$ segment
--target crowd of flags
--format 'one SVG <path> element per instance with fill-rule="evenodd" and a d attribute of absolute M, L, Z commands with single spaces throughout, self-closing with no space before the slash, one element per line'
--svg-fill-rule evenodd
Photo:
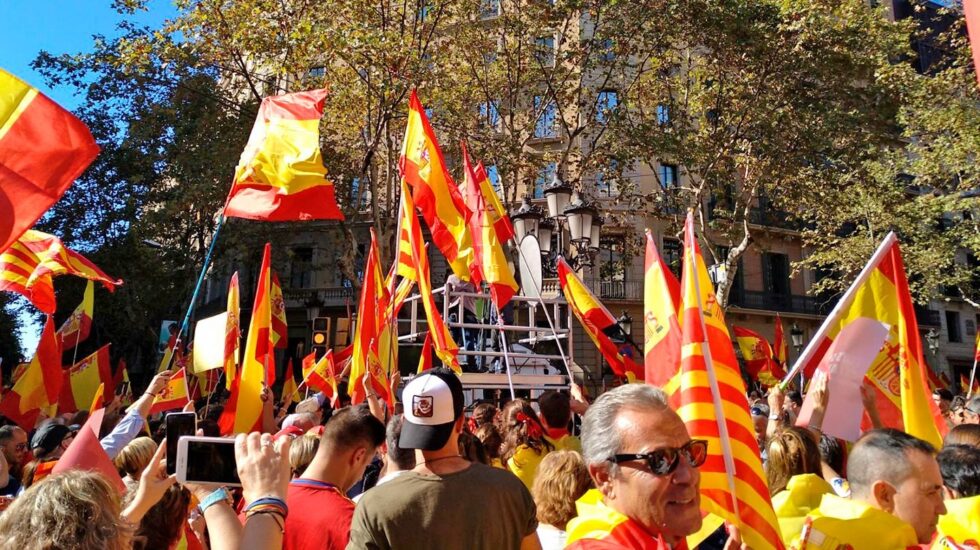
<path fill-rule="evenodd" d="M 680 282 L 660 257 L 652 233 L 645 234 L 643 349 L 639 349 L 563 258 L 558 260 L 558 278 L 569 307 L 617 377 L 664 387 L 692 437 L 709 440 L 709 456 L 700 473 L 704 512 L 738 527 L 746 543 L 753 548 L 782 548 L 748 408 L 746 386 L 733 346 L 733 334 L 751 379 L 773 386 L 801 371 L 809 378 L 840 331 L 855 318 L 872 318 L 890 327 L 889 337 L 867 375 L 877 391 L 883 422 L 938 445 L 944 425 L 927 391 L 926 369 L 898 241 L 890 234 L 792 370 L 788 368 L 786 342 L 778 315 L 773 345 L 755 331 L 736 326 L 730 334 L 698 245 L 691 212 L 684 226 L 684 257 Z M 454 182 L 426 112 L 414 90 L 408 101 L 408 120 L 399 163 L 401 178 L 396 254 L 385 271 L 373 229 L 366 257 L 352 345 L 302 357 L 298 385 L 291 360 L 286 370 L 281 401 L 299 402 L 304 388 L 323 393 L 333 407 L 340 406 L 340 379 L 347 373 L 347 392 L 354 404 L 366 399 L 366 387 L 392 405 L 395 399 L 391 380 L 398 363 L 398 311 L 416 288 L 429 325 L 418 370 L 431 367 L 433 355 L 459 373 L 459 349 L 435 303 L 426 243 L 419 218 L 424 219 L 433 243 L 458 278 L 488 287 L 492 305 L 500 311 L 519 290 L 503 245 L 514 240 L 514 231 L 482 164 L 472 160 L 462 143 L 463 189 Z M 0 289 L 21 294 L 48 316 L 32 360 L 16 370 L 14 387 L 2 396 L 0 412 L 29 428 L 39 414 L 89 409 L 96 419 L 109 396 L 120 394 L 132 403 L 125 363 L 111 369 L 109 344 L 65 368 L 62 355 L 90 337 L 94 312 L 94 280 L 111 290 L 120 283 L 55 237 L 29 228 L 91 161 L 98 150 L 84 126 L 34 89 L 0 70 L 0 90 L 19 100 L 11 104 L 0 102 L 0 179 L 8 196 L 24 199 L 16 204 L 0 204 L 0 243 Z M 240 345 L 241 321 L 239 276 L 231 276 L 217 361 L 193 361 L 194 347 L 181 345 L 177 334 L 170 340 L 160 368 L 175 371 L 151 407 L 151 414 L 173 410 L 214 392 L 223 377 L 230 394 L 218 423 L 223 435 L 261 430 L 265 389 L 276 383 L 275 350 L 287 346 L 287 328 L 282 288 L 272 265 L 271 245 L 265 244 L 244 346 Z M 269 221 L 343 220 L 321 158 L 319 128 L 326 90 L 313 90 L 264 99 L 222 212 L 223 216 Z M 80 304 L 57 331 L 54 326 L 55 301 L 53 276 L 72 275 L 89 280 Z M 633 357 L 634 349 L 642 354 L 642 364 Z M 46 161 L 51 172 L 38 172 Z"/>

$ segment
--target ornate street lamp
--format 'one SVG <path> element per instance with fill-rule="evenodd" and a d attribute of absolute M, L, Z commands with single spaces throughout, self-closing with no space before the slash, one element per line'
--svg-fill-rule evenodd
<path fill-rule="evenodd" d="M 794 322 L 790 330 L 791 343 L 797 353 L 798 357 L 803 347 L 803 339 L 804 335 L 802 331 L 795 321 Z"/>
<path fill-rule="evenodd" d="M 564 216 L 564 211 L 568 206 L 573 193 L 572 187 L 565 183 L 555 176 L 551 184 L 544 188 L 543 193 L 547 200 L 548 214 L 549 218 L 556 218 Z"/>
<path fill-rule="evenodd" d="M 601 227 L 604 225 L 605 221 L 602 217 L 596 217 L 593 221 L 590 236 L 590 249 L 598 252 L 600 243 L 600 237 Z"/>
<path fill-rule="evenodd" d="M 633 319 L 625 309 L 617 320 L 617 323 L 622 331 L 626 335 L 627 341 L 631 341 L 632 329 L 632 325 Z"/>
<path fill-rule="evenodd" d="M 930 328 L 925 337 L 928 349 L 931 355 L 935 356 L 938 352 L 940 344 L 939 335 L 934 328 Z"/>
<path fill-rule="evenodd" d="M 564 209 L 564 213 L 567 219 L 572 242 L 590 241 L 591 239 L 593 220 L 598 214 L 598 210 L 591 205 L 584 202 L 581 198 L 578 193 L 575 193 L 570 204 Z"/>
<path fill-rule="evenodd" d="M 527 196 L 525 196 L 519 209 L 511 214 L 516 238 L 519 243 L 527 234 L 537 235 L 538 225 L 543 216 L 540 208 L 531 204 Z"/>
<path fill-rule="evenodd" d="M 549 218 L 545 218 L 539 221 L 537 234 L 540 250 L 543 255 L 548 255 L 551 251 L 552 239 L 556 226 L 555 222 Z"/>

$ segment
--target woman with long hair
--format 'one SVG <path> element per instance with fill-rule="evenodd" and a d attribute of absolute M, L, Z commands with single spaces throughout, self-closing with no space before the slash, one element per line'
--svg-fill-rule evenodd
<path fill-rule="evenodd" d="M 555 448 L 545 437 L 544 428 L 535 412 L 527 401 L 523 399 L 516 399 L 506 404 L 502 414 L 504 424 L 503 443 L 501 451 L 501 459 L 508 469 L 520 479 L 529 490 L 532 488 L 538 465 L 545 456 Z"/>
<path fill-rule="evenodd" d="M 821 457 L 816 434 L 806 428 L 792 426 L 779 431 L 772 435 L 767 443 L 768 459 L 764 466 L 768 481 L 773 504 L 784 540 L 788 544 L 802 528 L 807 514 L 818 506 L 824 494 L 833 493 L 833 488 L 822 476 Z"/>

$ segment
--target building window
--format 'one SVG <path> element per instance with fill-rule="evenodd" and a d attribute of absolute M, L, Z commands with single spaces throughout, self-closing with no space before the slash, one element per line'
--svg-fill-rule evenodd
<path fill-rule="evenodd" d="M 487 178 L 498 197 L 502 195 L 502 190 L 501 181 L 498 169 L 495 165 L 491 165 L 485 168 Z"/>
<path fill-rule="evenodd" d="M 320 78 L 325 76 L 326 70 L 324 66 L 319 66 L 317 67 L 313 67 L 308 70 L 307 76 L 311 78 Z"/>
<path fill-rule="evenodd" d="M 963 336 L 960 324 L 960 317 L 959 312 L 947 310 L 945 313 L 948 337 L 949 342 L 954 343 L 959 343 L 963 342 Z"/>
<path fill-rule="evenodd" d="M 678 239 L 670 238 L 664 238 L 663 240 L 661 253 L 664 261 L 674 275 L 680 280 L 681 277 L 683 250 L 681 243 Z"/>
<path fill-rule="evenodd" d="M 606 197 L 614 197 L 619 195 L 618 185 L 615 180 L 615 176 L 618 168 L 618 162 L 615 160 L 611 160 L 607 168 L 602 169 L 596 173 L 596 188 L 599 195 Z"/>
<path fill-rule="evenodd" d="M 556 174 L 556 162 L 548 162 L 540 169 L 534 183 L 533 198 L 538 199 L 544 198 L 543 192 L 545 187 L 553 182 Z"/>
<path fill-rule="evenodd" d="M 668 164 L 661 164 L 658 173 L 660 183 L 663 189 L 670 189 L 678 186 L 678 169 L 676 165 Z"/>
<path fill-rule="evenodd" d="M 498 128 L 500 121 L 500 117 L 497 101 L 489 101 L 481 104 L 479 110 L 480 119 L 490 127 L 494 128 Z"/>
<path fill-rule="evenodd" d="M 606 123 L 609 117 L 618 105 L 618 92 L 611 90 L 600 91 L 597 97 L 596 116 L 596 121 L 602 124 Z"/>
<path fill-rule="evenodd" d="M 290 288 L 312 288 L 313 274 L 313 249 L 309 247 L 294 248 L 291 255 L 289 284 Z"/>
<path fill-rule="evenodd" d="M 658 104 L 656 108 L 656 113 L 658 124 L 662 126 L 670 125 L 670 106 L 666 104 Z"/>
<path fill-rule="evenodd" d="M 762 254 L 763 274 L 763 286 L 765 291 L 771 295 L 780 296 L 788 296 L 791 294 L 790 283 L 790 263 L 787 255 L 778 253 L 767 253 Z"/>
<path fill-rule="evenodd" d="M 555 62 L 555 39 L 553 35 L 535 38 L 535 56 L 539 64 L 546 67 L 553 67 Z"/>
<path fill-rule="evenodd" d="M 556 137 L 556 105 L 549 100 L 546 104 L 544 96 L 534 96 L 534 108 L 535 112 L 539 113 L 535 127 L 534 138 L 552 138 Z"/>
<path fill-rule="evenodd" d="M 599 48 L 600 53 L 599 57 L 602 62 L 609 63 L 613 62 L 616 57 L 614 43 L 612 39 L 606 38 L 601 41 Z"/>

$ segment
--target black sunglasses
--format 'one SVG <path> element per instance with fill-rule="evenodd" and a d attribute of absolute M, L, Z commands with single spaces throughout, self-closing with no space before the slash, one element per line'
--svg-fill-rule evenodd
<path fill-rule="evenodd" d="M 679 448 L 665 448 L 641 454 L 617 454 L 608 460 L 614 463 L 618 463 L 639 460 L 645 461 L 650 471 L 655 475 L 667 475 L 673 472 L 678 466 L 680 456 L 683 455 L 690 465 L 696 468 L 701 466 L 706 461 L 708 444 L 707 440 L 692 440 Z"/>

